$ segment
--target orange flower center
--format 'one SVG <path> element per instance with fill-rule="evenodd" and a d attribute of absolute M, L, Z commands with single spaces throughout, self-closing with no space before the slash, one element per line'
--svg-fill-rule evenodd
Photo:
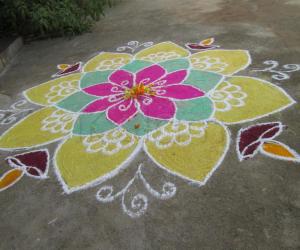
<path fill-rule="evenodd" d="M 151 89 L 152 84 L 150 84 L 146 86 L 144 84 L 140 83 L 139 83 L 132 88 L 125 91 L 125 98 L 127 99 L 132 98 L 136 99 L 140 96 L 146 94 L 150 95 L 154 95 L 155 93 L 156 92 Z"/>

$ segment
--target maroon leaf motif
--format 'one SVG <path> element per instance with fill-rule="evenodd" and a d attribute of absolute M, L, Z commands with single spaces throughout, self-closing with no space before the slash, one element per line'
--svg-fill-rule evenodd
<path fill-rule="evenodd" d="M 77 62 L 77 63 L 70 65 L 68 67 L 61 70 L 52 76 L 55 77 L 62 76 L 66 75 L 80 71 L 82 64 L 81 62 Z"/>
<path fill-rule="evenodd" d="M 16 155 L 7 157 L 6 160 L 9 165 L 14 168 L 16 168 L 23 169 L 28 176 L 36 178 L 46 178 L 49 166 L 49 154 L 47 149 L 42 149 L 40 150 L 28 152 L 21 154 Z"/>
<path fill-rule="evenodd" d="M 205 50 L 218 48 L 220 46 L 214 45 L 205 45 L 194 43 L 188 43 L 187 42 L 186 47 L 192 50 Z"/>
<path fill-rule="evenodd" d="M 268 123 L 263 123 L 254 125 L 240 130 L 238 134 L 237 141 L 237 150 L 239 157 L 240 161 L 251 158 L 256 154 L 259 149 L 259 148 L 263 143 L 265 141 L 273 139 L 281 133 L 283 127 L 282 123 L 278 122 L 272 122 Z"/>

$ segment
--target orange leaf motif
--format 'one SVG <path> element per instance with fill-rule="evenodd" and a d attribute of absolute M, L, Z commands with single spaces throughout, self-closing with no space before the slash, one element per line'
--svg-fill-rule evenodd
<path fill-rule="evenodd" d="M 295 151 L 291 149 L 286 145 L 282 143 L 275 141 L 267 141 L 266 143 L 265 141 L 261 148 L 262 153 L 272 157 L 281 159 L 285 160 L 298 161 L 300 160 L 299 156 Z"/>
<path fill-rule="evenodd" d="M 0 191 L 3 191 L 13 185 L 20 180 L 24 173 L 23 170 L 19 169 L 12 169 L 3 174 L 0 180 Z"/>
<path fill-rule="evenodd" d="M 210 45 L 214 43 L 214 38 L 207 38 L 209 39 L 202 40 L 200 43 L 201 45 L 205 45 L 206 46 Z"/>
<path fill-rule="evenodd" d="M 60 64 L 56 66 L 58 67 L 57 68 L 61 70 L 64 70 L 70 66 L 71 65 L 65 64 Z"/>

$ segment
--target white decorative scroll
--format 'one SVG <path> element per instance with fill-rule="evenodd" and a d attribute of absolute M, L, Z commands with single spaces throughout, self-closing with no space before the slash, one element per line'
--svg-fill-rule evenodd
<path fill-rule="evenodd" d="M 274 60 L 267 60 L 262 63 L 269 66 L 263 69 L 255 69 L 252 71 L 263 72 L 268 72 L 273 73 L 272 78 L 273 79 L 280 81 L 290 79 L 290 77 L 289 73 L 293 72 L 300 71 L 300 64 L 286 64 L 281 67 L 281 69 L 278 69 L 279 65 L 279 62 Z"/>
<path fill-rule="evenodd" d="M 29 103 L 25 100 L 20 100 L 11 105 L 8 109 L 4 110 L 0 109 L 0 125 L 7 125 L 17 121 L 17 120 L 21 114 L 27 113 L 33 110 L 33 108 L 24 108 L 25 105 Z"/>
<path fill-rule="evenodd" d="M 144 48 L 152 46 L 154 44 L 153 42 L 149 42 L 141 43 L 137 41 L 131 41 L 127 43 L 127 45 L 119 47 L 116 49 L 117 51 L 122 52 L 128 50 L 129 50 L 133 53 L 134 52 L 139 48 L 144 47 Z"/>
<path fill-rule="evenodd" d="M 135 182 L 140 181 L 142 182 L 147 192 L 154 197 L 161 200 L 166 200 L 172 198 L 176 193 L 176 185 L 170 182 L 165 182 L 162 187 L 159 191 L 153 188 L 143 175 L 142 170 L 143 164 L 140 164 L 134 176 L 127 184 L 124 188 L 119 191 L 114 193 L 114 187 L 111 185 L 106 185 L 101 187 L 98 191 L 96 195 L 97 200 L 102 203 L 106 203 L 111 202 L 115 200 L 121 196 L 121 203 L 123 211 L 128 215 L 133 218 L 137 218 L 143 215 L 146 211 L 148 207 L 148 198 L 146 194 L 140 193 L 134 195 L 131 199 L 128 207 L 126 200 L 127 196 L 126 195 L 130 192 L 130 188 Z"/>

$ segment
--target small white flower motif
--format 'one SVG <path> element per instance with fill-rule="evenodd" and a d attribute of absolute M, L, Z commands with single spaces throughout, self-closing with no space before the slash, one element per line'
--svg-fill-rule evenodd
<path fill-rule="evenodd" d="M 174 51 L 169 51 L 171 52 L 163 52 L 153 53 L 143 57 L 141 57 L 141 60 L 148 60 L 156 62 L 161 61 L 169 60 L 172 59 L 176 59 L 181 57 L 182 56 Z"/>
<path fill-rule="evenodd" d="M 132 146 L 136 141 L 135 137 L 131 134 L 127 133 L 124 129 L 118 128 L 113 130 L 112 130 L 102 134 L 91 135 L 84 138 L 83 143 L 86 148 L 87 153 L 91 153 L 100 152 L 106 155 L 112 155 L 117 153 L 121 150 L 126 149 Z"/>
<path fill-rule="evenodd" d="M 49 104 L 53 104 L 57 102 L 63 98 L 66 97 L 75 92 L 78 91 L 78 81 L 76 80 L 72 80 L 74 81 L 64 81 L 57 85 L 51 87 L 49 91 L 45 96 L 46 97 Z"/>
<path fill-rule="evenodd" d="M 228 82 L 223 82 L 222 85 L 224 85 L 223 87 L 214 91 L 210 94 L 210 98 L 214 101 L 216 110 L 219 111 L 223 112 L 228 111 L 232 109 L 232 107 L 241 107 L 245 105 L 245 100 L 247 97 L 247 93 L 243 92 L 240 86 L 234 85 Z"/>
<path fill-rule="evenodd" d="M 74 123 L 77 116 L 77 115 L 70 113 L 65 112 L 62 110 L 55 110 L 50 116 L 45 118 L 42 122 L 42 125 L 41 130 L 44 131 L 49 131 L 52 133 L 67 133 L 71 132 Z"/>
<path fill-rule="evenodd" d="M 173 121 L 161 127 L 155 131 L 148 135 L 148 139 L 153 142 L 158 148 L 163 149 L 170 147 L 174 144 L 181 146 L 186 146 L 190 144 L 193 138 L 199 138 L 204 135 L 207 124 L 206 122 L 195 122 L 177 121 Z"/>
<path fill-rule="evenodd" d="M 109 70 L 116 69 L 124 65 L 129 62 L 129 60 L 122 58 L 119 57 L 119 58 L 104 60 L 102 60 L 96 68 L 96 70 L 102 71 L 105 70 Z"/>
<path fill-rule="evenodd" d="M 228 67 L 228 64 L 221 61 L 220 58 L 214 58 L 207 56 L 202 56 L 204 57 L 191 58 L 191 63 L 193 67 L 199 70 L 204 70 L 218 72 L 223 72 L 226 67 Z"/>

